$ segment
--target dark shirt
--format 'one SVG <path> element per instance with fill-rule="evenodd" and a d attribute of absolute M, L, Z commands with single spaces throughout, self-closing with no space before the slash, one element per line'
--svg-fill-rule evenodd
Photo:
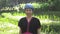
<path fill-rule="evenodd" d="M 29 32 L 34 33 L 32 34 L 37 34 L 37 29 L 40 28 L 41 28 L 41 26 L 40 22 L 37 18 L 33 17 L 32 18 L 29 25 Z M 19 20 L 18 26 L 21 28 L 22 32 L 23 33 L 27 31 L 28 22 L 25 16 L 24 18 L 20 19 L 20 22 Z"/>

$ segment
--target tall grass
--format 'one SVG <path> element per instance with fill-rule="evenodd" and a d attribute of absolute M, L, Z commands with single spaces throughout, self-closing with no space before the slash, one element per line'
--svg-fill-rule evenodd
<path fill-rule="evenodd" d="M 2 13 L 0 17 L 0 31 L 1 33 L 0 34 L 5 34 L 3 33 L 8 34 L 8 33 L 11 34 L 18 34 L 19 29 L 18 28 L 18 22 L 20 19 L 21 18 L 26 16 L 25 13 L 14 12 L 13 14 L 11 13 Z M 59 27 L 60 29 L 60 17 L 59 17 L 55 15 L 45 15 L 47 14 L 41 15 L 42 14 L 38 15 L 34 16 L 36 15 L 33 16 L 37 18 L 40 20 L 42 27 L 41 32 L 45 33 L 46 34 L 60 34 L 59 31 L 60 33 Z M 16 27 L 15 28 L 15 26 L 16 26 Z M 15 33 L 15 31 L 16 31 L 16 32 Z"/>

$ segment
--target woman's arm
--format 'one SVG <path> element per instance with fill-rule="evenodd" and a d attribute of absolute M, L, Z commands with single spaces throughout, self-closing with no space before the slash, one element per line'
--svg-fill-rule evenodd
<path fill-rule="evenodd" d="M 19 34 L 22 34 L 21 28 L 19 28 Z"/>
<path fill-rule="evenodd" d="M 37 33 L 40 34 L 41 34 L 41 28 L 38 28 Z"/>
<path fill-rule="evenodd" d="M 37 21 L 37 33 L 40 34 L 41 32 L 41 24 L 39 18 Z"/>
<path fill-rule="evenodd" d="M 20 19 L 18 23 L 19 30 L 19 34 L 23 33 L 22 32 L 21 30 L 22 24 L 22 19 Z"/>

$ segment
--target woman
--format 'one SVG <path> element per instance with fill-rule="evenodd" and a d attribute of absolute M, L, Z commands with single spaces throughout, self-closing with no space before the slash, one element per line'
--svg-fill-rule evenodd
<path fill-rule="evenodd" d="M 40 28 L 41 30 L 41 25 L 39 20 L 37 18 L 33 17 L 32 18 L 33 9 L 34 9 L 32 5 L 32 4 L 27 3 L 25 6 L 24 10 L 25 10 L 26 15 L 27 16 L 21 19 L 20 20 L 18 24 L 18 26 L 19 26 L 21 30 L 21 34 L 39 34 L 38 31 Z M 40 31 L 39 30 L 39 32 L 40 32 Z"/>

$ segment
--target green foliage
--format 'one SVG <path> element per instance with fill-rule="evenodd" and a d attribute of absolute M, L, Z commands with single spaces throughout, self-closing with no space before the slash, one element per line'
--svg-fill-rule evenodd
<path fill-rule="evenodd" d="M 0 17 L 0 26 L 1 24 L 0 29 L 1 33 L 0 34 L 5 34 L 3 33 L 7 34 L 9 33 L 12 34 L 18 34 L 18 33 L 17 28 L 19 31 L 17 24 L 18 26 L 18 23 L 19 19 L 25 16 L 26 16 L 25 13 L 14 12 L 13 14 L 9 12 L 10 13 L 2 13 Z M 49 12 L 46 13 L 38 15 L 33 15 L 41 21 L 42 29 L 41 27 L 41 32 L 43 32 L 47 34 L 59 34 L 60 30 L 59 27 L 60 29 L 60 24 L 59 20 L 60 22 L 60 17 L 56 16 L 57 14 L 56 12 L 56 15 L 50 14 L 49 16 Z M 9 31 L 14 30 L 11 32 Z M 16 30 L 17 32 L 15 32 Z M 52 11 L 51 10 L 51 12 L 52 12 Z M 54 11 L 54 13 L 55 13 L 55 12 Z M 16 26 L 16 27 L 15 28 L 15 26 Z"/>
<path fill-rule="evenodd" d="M 60 33 L 60 28 L 59 30 L 60 26 L 60 14 L 59 16 L 60 12 L 59 9 L 60 11 L 60 0 L 47 0 L 49 1 L 43 0 L 38 0 L 41 2 L 35 3 L 37 2 L 31 4 L 34 6 L 34 15 L 33 13 L 34 17 L 35 17 L 39 19 L 41 23 L 42 26 L 41 31 L 42 33 L 47 34 L 60 34 L 59 31 Z M 1 4 L 0 8 L 4 7 L 2 10 L 6 9 L 8 11 L 4 11 L 0 12 L 0 34 L 18 34 L 19 30 L 17 24 L 18 26 L 18 22 L 21 18 L 26 16 L 24 12 L 23 14 L 23 10 L 20 8 L 24 8 L 25 4 L 26 3 L 18 5 L 10 8 L 11 7 L 7 7 L 12 5 L 8 5 L 9 3 L 10 2 L 11 3 L 9 0 L 0 0 L 0 6 Z M 13 11 L 15 10 L 19 10 L 20 9 L 19 13 L 18 11 Z"/>
<path fill-rule="evenodd" d="M 18 28 L 16 25 L 10 23 L 4 22 L 0 22 L 0 34 L 18 34 L 19 29 Z"/>
<path fill-rule="evenodd" d="M 57 22 L 52 22 L 48 24 L 44 23 L 42 25 L 42 31 L 47 33 L 52 34 L 55 33 L 56 34 L 56 33 L 59 34 L 60 30 L 59 31 L 60 25 L 59 26 L 60 22 L 55 23 Z M 53 32 L 53 33 L 52 33 L 52 32 Z"/>

